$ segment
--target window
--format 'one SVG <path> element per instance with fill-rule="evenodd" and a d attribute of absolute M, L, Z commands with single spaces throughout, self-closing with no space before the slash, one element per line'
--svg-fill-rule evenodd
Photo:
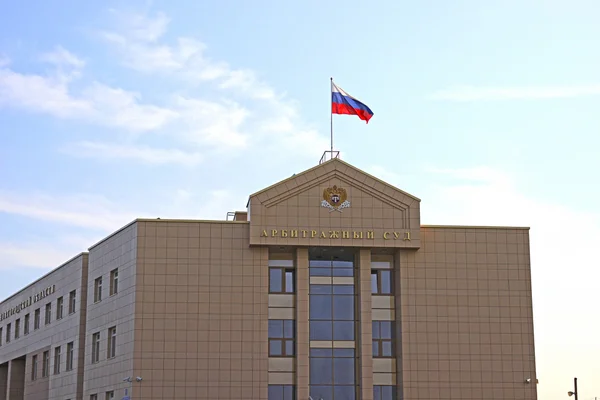
<path fill-rule="evenodd" d="M 94 302 L 100 302 L 102 299 L 102 277 L 100 277 L 95 279 L 94 286 Z"/>
<path fill-rule="evenodd" d="M 11 325 L 9 322 L 6 327 L 6 338 L 5 342 L 8 343 L 11 341 Z"/>
<path fill-rule="evenodd" d="M 110 292 L 109 290 L 110 295 L 114 295 L 114 294 L 118 293 L 118 280 L 119 278 L 118 273 L 118 269 L 115 269 L 110 272 Z"/>
<path fill-rule="evenodd" d="M 100 349 L 100 333 L 98 332 L 99 333 L 94 333 L 92 337 L 92 363 L 96 363 L 99 361 Z"/>
<path fill-rule="evenodd" d="M 295 293 L 295 271 L 294 269 L 279 267 L 270 267 L 269 270 L 269 293 Z"/>
<path fill-rule="evenodd" d="M 2 329 L 0 326 L 0 347 L 2 344 Z"/>
<path fill-rule="evenodd" d="M 50 361 L 49 356 L 49 351 L 45 351 L 44 353 L 43 351 L 43 358 L 42 373 L 42 377 L 47 377 L 49 374 L 49 365 Z"/>
<path fill-rule="evenodd" d="M 354 276 L 354 264 L 352 261 L 332 260 L 310 260 L 309 267 L 309 272 L 310 276 L 323 276 L 330 277 L 334 276 L 339 277 L 350 277 Z"/>
<path fill-rule="evenodd" d="M 29 313 L 25 315 L 24 320 L 24 335 L 28 335 L 29 334 L 30 326 L 30 315 Z"/>
<path fill-rule="evenodd" d="M 269 345 L 269 356 L 276 357 L 292 357 L 295 353 L 295 324 L 293 320 L 269 320 L 268 323 Z"/>
<path fill-rule="evenodd" d="M 34 330 L 36 330 L 40 328 L 40 315 L 41 313 L 39 308 L 34 311 Z"/>
<path fill-rule="evenodd" d="M 51 303 L 47 303 L 45 307 L 45 325 L 46 325 L 50 324 L 51 320 L 52 305 Z"/>
<path fill-rule="evenodd" d="M 310 284 L 309 301 L 310 335 L 310 340 L 355 340 L 355 298 L 353 285 L 326 285 Z"/>
<path fill-rule="evenodd" d="M 310 363 L 310 396 L 314 399 L 334 399 L 355 400 L 356 396 L 355 363 L 355 356 L 354 349 L 338 348 L 311 348 L 309 361 Z"/>
<path fill-rule="evenodd" d="M 107 354 L 107 358 L 114 358 L 116 354 L 116 338 L 117 332 L 116 327 L 112 327 L 108 329 L 108 341 Z"/>
<path fill-rule="evenodd" d="M 91 394 L 90 396 L 90 400 L 98 400 L 98 398 L 97 394 Z"/>
<path fill-rule="evenodd" d="M 392 342 L 392 334 L 393 330 L 391 321 L 373 321 L 372 323 L 373 357 L 394 357 Z"/>
<path fill-rule="evenodd" d="M 76 291 L 74 290 L 70 292 L 69 297 L 69 314 L 75 313 L 76 301 Z"/>
<path fill-rule="evenodd" d="M 105 400 L 106 399 L 107 400 L 114 400 L 115 396 L 114 398 L 114 391 L 110 391 L 106 392 Z"/>
<path fill-rule="evenodd" d="M 56 315 L 56 319 L 59 320 L 63 318 L 63 298 L 62 296 L 57 299 L 57 306 Z"/>
<path fill-rule="evenodd" d="M 60 346 L 55 348 L 54 357 L 54 374 L 60 374 L 61 354 L 61 348 Z"/>
<path fill-rule="evenodd" d="M 373 400 L 396 400 L 396 390 L 395 386 L 373 386 Z"/>
<path fill-rule="evenodd" d="M 21 323 L 20 319 L 17 319 L 15 322 L 15 339 L 18 339 L 20 336 L 20 323 Z"/>
<path fill-rule="evenodd" d="M 388 295 L 392 294 L 392 271 L 380 269 L 381 270 L 371 270 L 371 282 L 372 294 Z"/>
<path fill-rule="evenodd" d="M 73 369 L 74 361 L 74 342 L 69 342 L 68 344 L 67 342 L 66 365 L 66 370 L 69 371 Z"/>
<path fill-rule="evenodd" d="M 35 380 L 37 379 L 38 361 L 38 357 L 37 355 L 33 355 L 32 358 L 32 365 L 31 376 L 31 380 Z"/>
<path fill-rule="evenodd" d="M 292 385 L 268 385 L 268 400 L 295 400 L 296 396 L 295 395 L 295 387 Z"/>

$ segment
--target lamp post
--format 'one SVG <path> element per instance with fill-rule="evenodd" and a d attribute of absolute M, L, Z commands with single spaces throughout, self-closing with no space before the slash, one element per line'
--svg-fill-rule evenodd
<path fill-rule="evenodd" d="M 578 394 L 577 383 L 577 379 L 575 376 L 574 381 L 574 391 L 569 391 L 568 393 L 569 397 L 574 395 L 575 396 L 575 400 L 578 400 Z"/>

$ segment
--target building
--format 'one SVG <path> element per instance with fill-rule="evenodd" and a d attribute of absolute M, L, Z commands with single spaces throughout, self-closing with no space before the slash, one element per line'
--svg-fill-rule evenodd
<path fill-rule="evenodd" d="M 223 221 L 137 219 L 0 304 L 0 400 L 135 399 L 200 399 L 307 400 L 311 396 L 313 400 L 466 399 L 536 400 L 536 384 L 528 228 L 504 227 L 428 226 L 420 225 L 420 200 L 335 158 L 249 196 L 247 210 Z"/>

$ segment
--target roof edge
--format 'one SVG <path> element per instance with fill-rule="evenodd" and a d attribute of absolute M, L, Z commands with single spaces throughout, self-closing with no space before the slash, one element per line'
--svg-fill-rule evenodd
<path fill-rule="evenodd" d="M 421 225 L 420 228 L 455 228 L 478 229 L 500 229 L 507 230 L 511 229 L 518 230 L 530 230 L 530 227 L 507 226 L 492 226 L 494 225 L 489 226 L 481 225 L 483 226 L 460 225 Z"/>

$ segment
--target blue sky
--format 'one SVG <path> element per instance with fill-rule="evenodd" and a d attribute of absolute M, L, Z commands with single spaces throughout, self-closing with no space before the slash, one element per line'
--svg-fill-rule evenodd
<path fill-rule="evenodd" d="M 563 399 L 577 375 L 582 400 L 600 396 L 599 273 L 595 249 L 600 238 L 597 173 L 599 169 L 600 44 L 599 3 L 592 1 L 506 1 L 494 3 L 473 0 L 401 2 L 318 1 L 290 2 L 261 1 L 229 3 L 216 1 L 84 2 L 49 0 L 5 3 L 0 14 L 0 266 L 6 278 L 0 282 L 0 297 L 4 298 L 136 217 L 224 218 L 227 211 L 245 208 L 248 194 L 316 164 L 329 143 L 330 75 L 345 90 L 367 104 L 376 113 L 367 126 L 356 117 L 334 116 L 335 148 L 342 151 L 343 159 L 421 198 L 423 224 L 531 225 L 535 325 L 540 399 Z"/>

